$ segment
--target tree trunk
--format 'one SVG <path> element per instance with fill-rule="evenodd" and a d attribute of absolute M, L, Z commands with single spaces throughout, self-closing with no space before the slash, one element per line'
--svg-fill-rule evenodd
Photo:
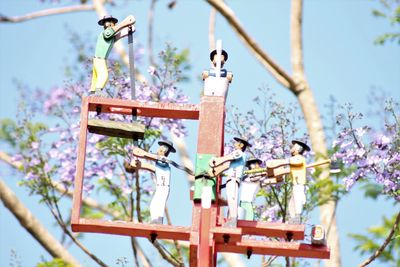
<path fill-rule="evenodd" d="M 24 227 L 53 257 L 59 258 L 68 263 L 74 266 L 81 266 L 75 258 L 60 244 L 58 240 L 53 237 L 41 224 L 25 206 L 20 202 L 16 196 L 0 178 L 0 197 L 3 203 L 19 221 L 22 227 Z"/>

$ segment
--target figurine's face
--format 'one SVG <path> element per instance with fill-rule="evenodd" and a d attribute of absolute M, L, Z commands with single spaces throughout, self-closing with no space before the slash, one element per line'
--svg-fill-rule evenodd
<path fill-rule="evenodd" d="M 241 142 L 236 141 L 234 144 L 234 148 L 236 149 L 243 150 L 244 144 Z"/>
<path fill-rule="evenodd" d="M 104 24 L 104 29 L 106 29 L 110 27 L 112 27 L 116 24 L 112 21 L 106 21 Z"/>
<path fill-rule="evenodd" d="M 157 151 L 157 155 L 162 156 L 166 156 L 169 150 L 168 146 L 162 145 L 160 145 Z"/>
<path fill-rule="evenodd" d="M 215 54 L 213 58 L 213 61 L 212 62 L 215 67 L 216 67 L 217 63 L 217 54 Z M 221 54 L 221 66 L 222 68 L 225 62 L 225 58 L 224 55 Z"/>
<path fill-rule="evenodd" d="M 250 169 L 256 169 L 260 168 L 260 164 L 258 162 L 254 162 L 250 164 Z"/>
<path fill-rule="evenodd" d="M 303 149 L 300 145 L 296 144 L 294 144 L 291 148 L 291 150 L 290 151 L 292 156 L 300 155 L 303 153 L 301 153 Z"/>

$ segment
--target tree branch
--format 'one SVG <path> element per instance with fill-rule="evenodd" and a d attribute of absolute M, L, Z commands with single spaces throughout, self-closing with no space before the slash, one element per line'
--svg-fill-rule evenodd
<path fill-rule="evenodd" d="M 233 11 L 224 3 L 218 0 L 206 0 L 209 4 L 213 6 L 219 13 L 225 17 L 227 21 L 235 31 L 239 37 L 249 49 L 253 52 L 256 57 L 267 70 L 270 71 L 274 78 L 284 86 L 290 90 L 294 93 L 295 83 L 291 77 L 276 63 L 272 59 L 246 31 L 240 23 L 236 17 Z"/>
<path fill-rule="evenodd" d="M 305 78 L 303 60 L 302 34 L 302 17 L 303 3 L 302 1 L 294 0 L 291 6 L 291 25 L 290 29 L 291 33 L 290 32 L 291 44 L 291 60 L 293 72 L 293 78 L 296 83 L 300 81 L 306 80 Z M 296 92 L 298 92 L 299 88 L 295 88 Z"/>
<path fill-rule="evenodd" d="M 211 52 L 213 49 L 214 51 L 216 42 L 215 37 L 215 33 L 216 15 L 216 10 L 213 6 L 210 11 L 209 20 L 209 28 L 208 32 L 209 46 Z"/>
<path fill-rule="evenodd" d="M 59 258 L 68 263 L 74 266 L 81 266 L 75 258 L 60 244 L 58 240 L 54 238 L 24 205 L 20 202 L 16 196 L 8 186 L 0 179 L 0 198 L 3 203 L 18 220 L 20 222 L 21 226 L 25 228 L 42 246 L 47 251 L 54 257 Z"/>
<path fill-rule="evenodd" d="M 150 9 L 149 7 L 148 16 L 148 44 L 147 42 L 148 47 L 147 48 L 148 52 L 149 62 L 151 66 L 155 66 L 155 62 L 153 54 L 153 37 L 154 15 L 155 5 L 157 0 L 151 0 Z"/>
<path fill-rule="evenodd" d="M 395 232 L 399 230 L 400 216 L 400 211 L 397 216 L 394 224 L 389 234 L 381 246 L 377 249 L 375 253 L 368 258 L 368 259 L 361 263 L 358 267 L 362 267 L 366 266 L 379 257 L 386 247 L 392 240 L 393 236 L 395 233 Z"/>
<path fill-rule="evenodd" d="M 58 8 L 47 9 L 35 12 L 29 13 L 25 15 L 12 17 L 6 16 L 0 14 L 0 23 L 2 22 L 15 23 L 23 22 L 29 20 L 38 18 L 48 16 L 63 14 L 77 12 L 86 11 L 90 11 L 94 10 L 94 6 L 92 5 L 88 5 L 84 4 L 86 5 L 77 5 Z"/>

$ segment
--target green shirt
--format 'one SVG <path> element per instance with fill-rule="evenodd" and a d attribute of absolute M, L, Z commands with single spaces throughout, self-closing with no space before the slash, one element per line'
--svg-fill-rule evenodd
<path fill-rule="evenodd" d="M 102 32 L 100 34 L 98 37 L 96 47 L 95 53 L 95 57 L 107 59 L 115 40 L 114 36 L 115 32 L 111 27 L 106 29 Z"/>

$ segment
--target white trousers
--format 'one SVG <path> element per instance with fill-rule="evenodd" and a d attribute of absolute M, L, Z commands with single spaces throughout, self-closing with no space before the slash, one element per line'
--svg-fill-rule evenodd
<path fill-rule="evenodd" d="M 291 197 L 289 201 L 289 214 L 291 218 L 295 218 L 297 214 L 298 215 L 301 215 L 303 208 L 303 207 L 306 202 L 305 186 L 303 185 L 294 185 L 293 188 Z"/>
<path fill-rule="evenodd" d="M 152 198 L 150 206 L 150 212 L 151 220 L 155 220 L 160 217 L 163 217 L 166 205 L 167 200 L 169 195 L 170 187 L 168 186 L 156 186 L 156 189 Z"/>
<path fill-rule="evenodd" d="M 238 213 L 238 184 L 235 179 L 233 179 L 226 183 L 226 193 L 228 206 L 229 214 L 229 218 L 232 218 L 237 219 Z"/>

